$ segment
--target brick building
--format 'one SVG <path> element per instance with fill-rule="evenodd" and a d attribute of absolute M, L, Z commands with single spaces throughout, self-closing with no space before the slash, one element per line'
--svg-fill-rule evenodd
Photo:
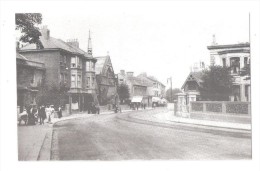
<path fill-rule="evenodd" d="M 76 39 L 65 42 L 63 40 L 54 38 L 50 36 L 50 31 L 45 25 L 41 30 L 42 36 L 40 36 L 40 40 L 44 48 L 41 48 L 35 44 L 28 44 L 23 47 L 18 52 L 23 55 L 27 58 L 39 62 L 44 63 L 46 68 L 46 72 L 45 85 L 50 88 L 54 87 L 58 89 L 64 88 L 64 87 L 68 89 L 67 93 L 61 100 L 61 105 L 65 105 L 68 104 L 67 108 L 70 112 L 73 110 L 77 110 L 81 111 L 85 110 L 89 102 L 93 102 L 98 103 L 96 95 L 96 86 L 95 67 L 96 59 L 92 55 L 92 51 L 91 38 L 89 34 L 88 43 L 88 53 L 79 48 L 79 43 Z"/>

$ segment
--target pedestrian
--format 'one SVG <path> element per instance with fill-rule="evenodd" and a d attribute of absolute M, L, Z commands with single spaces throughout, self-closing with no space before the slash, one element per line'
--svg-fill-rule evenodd
<path fill-rule="evenodd" d="M 30 111 L 33 116 L 34 122 L 34 124 L 37 124 L 38 122 L 38 110 L 36 105 L 33 105 L 31 109 L 31 111 Z"/>
<path fill-rule="evenodd" d="M 46 122 L 51 123 L 51 109 L 49 104 L 45 109 L 45 110 L 47 117 L 48 121 Z"/>
<path fill-rule="evenodd" d="M 146 109 L 146 102 L 144 105 L 144 109 Z"/>
<path fill-rule="evenodd" d="M 58 118 L 61 118 L 62 116 L 62 107 L 60 105 L 58 108 Z"/>
<path fill-rule="evenodd" d="M 33 107 L 31 106 L 30 105 L 28 111 L 27 109 L 28 113 L 28 125 L 35 125 L 35 118 L 33 112 Z"/>
<path fill-rule="evenodd" d="M 90 101 L 87 105 L 88 114 L 92 113 L 91 112 L 91 103 Z"/>
<path fill-rule="evenodd" d="M 137 111 L 139 107 L 139 103 L 136 104 L 137 109 Z"/>
<path fill-rule="evenodd" d="M 21 121 L 24 121 L 25 125 L 27 125 L 28 119 L 28 114 L 26 109 L 24 109 L 22 113 L 18 114 L 18 116 L 19 126 L 21 123 Z"/>
<path fill-rule="evenodd" d="M 40 125 L 44 124 L 44 121 L 46 118 L 45 106 L 44 105 L 40 106 L 39 112 L 40 124 Z"/>

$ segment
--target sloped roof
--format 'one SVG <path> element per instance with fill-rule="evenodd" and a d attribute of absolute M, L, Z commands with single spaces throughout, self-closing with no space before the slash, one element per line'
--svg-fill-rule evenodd
<path fill-rule="evenodd" d="M 135 77 L 127 77 L 127 80 L 131 82 L 133 85 L 144 86 L 148 87 L 154 85 L 152 84 L 147 81 L 146 80 Z"/>
<path fill-rule="evenodd" d="M 196 81 L 198 83 L 199 87 L 203 81 L 202 80 L 203 72 L 190 72 L 190 73 L 184 83 L 181 88 L 184 88 L 185 84 L 189 81 Z"/>
<path fill-rule="evenodd" d="M 149 80 L 153 82 L 157 82 L 164 86 L 166 86 L 164 84 L 159 81 L 155 78 L 149 77 L 150 76 L 145 76 L 141 74 L 136 77 L 141 78 L 146 78 L 144 79 Z"/>
<path fill-rule="evenodd" d="M 46 49 L 62 49 L 69 52 L 76 54 L 83 55 L 86 57 L 87 57 L 87 53 L 81 49 L 71 45 L 67 43 L 60 39 L 55 39 L 57 38 L 50 37 L 47 39 L 44 38 L 44 36 L 40 36 L 40 40 L 45 50 Z M 36 44 L 26 44 L 25 46 L 20 49 L 21 50 L 30 50 L 37 49 L 37 48 Z"/>
<path fill-rule="evenodd" d="M 105 56 L 101 57 L 93 57 L 98 60 L 97 61 L 95 65 L 95 70 L 96 74 L 101 74 L 104 66 L 106 62 L 106 60 L 110 57 L 108 56 Z"/>
<path fill-rule="evenodd" d="M 16 53 L 16 59 L 22 60 L 22 63 L 18 63 L 21 64 L 33 67 L 44 69 L 45 67 L 44 63 L 33 61 L 29 60 L 24 56 L 18 53 Z"/>

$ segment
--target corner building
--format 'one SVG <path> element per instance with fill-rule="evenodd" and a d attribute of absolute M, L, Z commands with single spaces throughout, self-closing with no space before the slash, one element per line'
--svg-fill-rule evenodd
<path fill-rule="evenodd" d="M 88 53 L 79 48 L 79 43 L 76 39 L 65 42 L 63 40 L 54 38 L 50 36 L 50 31 L 45 25 L 41 30 L 42 35 L 40 38 L 43 48 L 35 44 L 30 44 L 26 45 L 19 50 L 19 53 L 25 56 L 25 57 L 34 61 L 40 62 L 45 64 L 46 71 L 45 84 L 48 87 L 55 87 L 59 89 L 64 88 L 68 91 L 68 95 L 61 100 L 61 105 L 64 105 L 69 112 L 70 113 L 74 111 L 83 111 L 87 110 L 88 103 L 93 102 L 98 103 L 96 92 L 96 84 L 95 67 L 96 59 L 92 55 L 92 51 L 91 38 L 89 34 L 88 43 Z"/>

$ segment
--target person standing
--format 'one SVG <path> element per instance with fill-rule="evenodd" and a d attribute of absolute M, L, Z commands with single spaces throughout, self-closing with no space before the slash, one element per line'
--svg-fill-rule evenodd
<path fill-rule="evenodd" d="M 33 116 L 33 119 L 34 125 L 38 123 L 38 110 L 36 105 L 34 105 L 31 109 L 31 111 L 30 111 Z"/>
<path fill-rule="evenodd" d="M 45 109 L 45 110 L 47 117 L 48 123 L 52 122 L 51 121 L 51 110 L 50 106 L 47 106 Z"/>
<path fill-rule="evenodd" d="M 61 106 L 59 106 L 58 111 L 58 118 L 61 118 L 62 116 L 62 110 Z"/>
<path fill-rule="evenodd" d="M 41 124 L 39 125 L 44 124 L 44 119 L 45 121 L 46 117 L 45 107 L 42 105 L 39 110 L 40 123 Z"/>

